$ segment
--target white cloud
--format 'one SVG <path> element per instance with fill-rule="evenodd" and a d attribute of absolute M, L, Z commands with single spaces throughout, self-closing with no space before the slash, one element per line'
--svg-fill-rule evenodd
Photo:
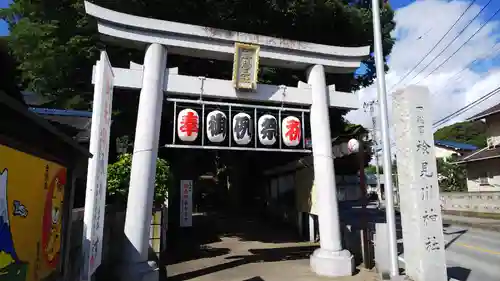
<path fill-rule="evenodd" d="M 492 66 L 481 73 L 475 72 L 470 67 L 457 75 L 456 74 L 478 58 L 486 59 L 500 55 L 500 43 L 497 47 L 495 43 L 500 37 L 498 32 L 499 22 L 493 19 L 463 47 L 445 64 L 427 77 L 426 76 L 451 55 L 494 13 L 495 8 L 485 9 L 449 47 L 436 60 L 435 58 L 476 15 L 482 7 L 474 4 L 432 53 L 401 83 L 393 91 L 408 84 L 418 82 L 429 87 L 432 97 L 433 120 L 436 121 L 455 111 L 500 86 L 500 67 Z M 471 2 L 465 1 L 426 0 L 428 1 L 417 1 L 396 11 L 395 17 L 396 27 L 392 35 L 398 39 L 393 48 L 389 62 L 390 71 L 386 75 L 387 92 L 429 52 L 448 30 Z M 500 93 L 463 114 L 449 121 L 446 125 L 465 119 L 500 102 Z M 371 127 L 371 120 L 369 115 L 361 109 L 348 113 L 347 118 L 351 122 Z M 369 101 L 376 98 L 376 83 L 363 89 L 358 92 L 361 102 Z M 411 79 L 429 64 L 416 78 Z M 390 107 L 390 95 L 388 102 Z"/>

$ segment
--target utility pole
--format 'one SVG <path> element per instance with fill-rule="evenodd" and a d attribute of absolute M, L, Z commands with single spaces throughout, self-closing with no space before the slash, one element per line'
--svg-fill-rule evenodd
<path fill-rule="evenodd" d="M 377 95 L 380 103 L 379 107 L 381 126 L 381 134 L 383 149 L 383 160 L 385 192 L 386 218 L 388 234 L 388 243 L 390 262 L 390 275 L 393 277 L 399 276 L 399 270 L 397 246 L 396 223 L 394 205 L 392 171 L 391 150 L 391 145 L 389 133 L 389 126 L 388 109 L 386 89 L 385 78 L 385 67 L 382 43 L 382 38 L 380 18 L 380 0 L 372 0 L 373 33 L 374 35 L 374 52 L 376 71 Z"/>

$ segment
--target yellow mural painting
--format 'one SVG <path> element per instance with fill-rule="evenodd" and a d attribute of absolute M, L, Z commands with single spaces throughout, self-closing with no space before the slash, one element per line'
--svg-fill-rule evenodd
<path fill-rule="evenodd" d="M 6 280 L 11 281 L 38 281 L 50 275 L 58 266 L 61 243 L 61 231 L 64 189 L 66 182 L 66 168 L 52 162 L 19 151 L 0 144 L 0 281 Z"/>

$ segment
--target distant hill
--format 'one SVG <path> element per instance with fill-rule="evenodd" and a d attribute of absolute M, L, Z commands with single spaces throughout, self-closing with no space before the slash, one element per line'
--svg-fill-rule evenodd
<path fill-rule="evenodd" d="M 438 130 L 434 134 L 434 140 L 446 140 L 469 144 L 474 145 L 478 147 L 482 147 L 486 146 L 486 124 L 479 120 L 477 121 L 469 122 L 469 121 L 457 123 L 444 127 Z"/>

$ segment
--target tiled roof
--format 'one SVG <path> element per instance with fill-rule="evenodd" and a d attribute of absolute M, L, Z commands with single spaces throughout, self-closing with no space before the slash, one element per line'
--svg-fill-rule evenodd
<path fill-rule="evenodd" d="M 37 108 L 31 107 L 29 110 L 38 114 L 49 121 L 72 127 L 78 131 L 72 137 L 76 140 L 80 142 L 85 142 L 89 140 L 90 136 L 90 128 L 91 122 L 92 112 L 85 111 L 69 110 L 54 109 L 44 108 Z"/>
<path fill-rule="evenodd" d="M 473 121 L 485 118 L 486 117 L 491 116 L 491 115 L 500 113 L 500 104 L 497 105 L 492 107 L 486 110 L 471 117 L 466 120 L 471 121 Z"/>
<path fill-rule="evenodd" d="M 462 143 L 452 141 L 444 140 L 435 140 L 435 145 L 438 146 L 450 148 L 457 150 L 472 151 L 476 150 L 479 148 L 478 147 L 473 145 Z"/>
<path fill-rule="evenodd" d="M 485 147 L 464 156 L 457 161 L 457 163 L 463 163 L 477 161 L 489 159 L 496 158 L 500 157 L 500 146 L 496 146 L 498 147 L 491 148 Z"/>
<path fill-rule="evenodd" d="M 54 109 L 50 108 L 43 108 L 31 107 L 30 109 L 31 111 L 39 114 L 48 115 L 64 116 L 81 117 L 86 117 L 91 118 L 93 113 L 89 111 L 73 110 Z"/>

